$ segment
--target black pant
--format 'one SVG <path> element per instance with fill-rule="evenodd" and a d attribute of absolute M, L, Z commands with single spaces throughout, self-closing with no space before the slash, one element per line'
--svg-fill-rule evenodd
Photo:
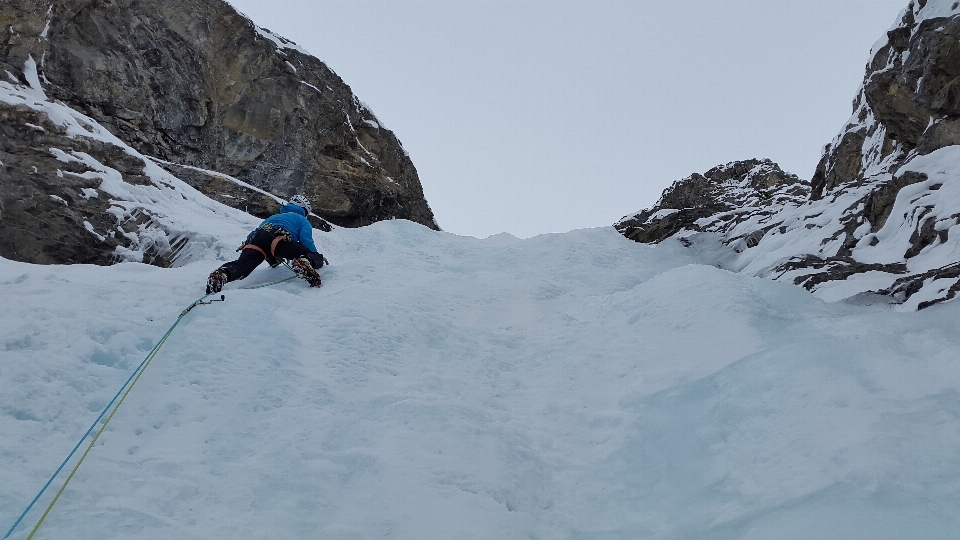
<path fill-rule="evenodd" d="M 261 249 L 244 248 L 237 260 L 222 265 L 220 269 L 227 272 L 227 282 L 243 279 L 249 275 L 255 268 L 265 260 L 264 253 L 271 256 L 271 245 L 277 236 L 269 232 L 261 230 L 257 230 L 249 242 Z M 294 259 L 312 252 L 304 246 L 298 242 L 282 239 L 277 243 L 272 255 L 276 258 L 285 259 Z"/>

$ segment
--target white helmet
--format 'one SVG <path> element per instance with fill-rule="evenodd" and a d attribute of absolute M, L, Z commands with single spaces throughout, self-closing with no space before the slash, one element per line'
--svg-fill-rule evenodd
<path fill-rule="evenodd" d="M 295 195 L 289 200 L 289 204 L 293 204 L 301 207 L 305 209 L 306 213 L 310 213 L 312 209 L 310 203 L 307 198 L 303 195 Z"/>

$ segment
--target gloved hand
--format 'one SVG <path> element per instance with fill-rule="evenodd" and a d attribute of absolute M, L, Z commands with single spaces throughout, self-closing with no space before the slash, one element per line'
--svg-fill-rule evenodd
<path fill-rule="evenodd" d="M 283 261 L 283 259 L 276 257 L 272 257 L 267 259 L 267 263 L 271 268 L 275 268 L 280 265 Z"/>
<path fill-rule="evenodd" d="M 315 270 L 319 269 L 324 266 L 326 260 L 321 253 L 306 253 L 307 260 L 308 259 Z"/>

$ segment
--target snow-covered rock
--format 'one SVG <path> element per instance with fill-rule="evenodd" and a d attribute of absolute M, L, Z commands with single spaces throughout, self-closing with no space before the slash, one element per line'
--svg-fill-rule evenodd
<path fill-rule="evenodd" d="M 652 209 L 623 218 L 615 227 L 631 239 L 652 243 L 675 235 L 689 243 L 717 241 L 729 249 L 716 251 L 718 266 L 801 285 L 826 299 L 837 300 L 864 293 L 879 293 L 871 298 L 901 303 L 912 310 L 953 298 L 960 289 L 956 265 L 960 260 L 960 124 L 960 3 L 950 0 L 911 1 L 888 34 L 874 46 L 863 84 L 854 103 L 854 114 L 826 149 L 810 183 L 785 175 L 770 161 L 754 172 L 757 162 L 735 162 L 675 183 Z M 768 187 L 757 189 L 757 178 L 770 171 L 780 176 Z M 692 191 L 706 196 L 687 200 L 676 195 Z M 656 214 L 666 208 L 678 210 L 668 216 Z"/>
<path fill-rule="evenodd" d="M 0 159 L 4 164 L 0 177 L 0 254 L 12 259 L 40 263 L 84 263 L 109 264 L 120 261 L 148 262 L 159 266 L 180 265 L 200 257 L 223 257 L 233 252 L 234 245 L 223 244 L 214 236 L 220 227 L 235 236 L 256 225 L 259 220 L 248 214 L 210 200 L 120 140 L 93 119 L 58 101 L 48 99 L 38 87 L 0 81 Z"/>
<path fill-rule="evenodd" d="M 398 139 L 327 65 L 288 41 L 257 26 L 222 0 L 178 1 L 9 0 L 0 3 L 4 39 L 0 40 L 0 69 L 7 84 L 31 93 L 34 101 L 15 104 L 0 99 L 6 130 L 0 133 L 4 166 L 3 219 L 7 230 L 30 231 L 36 223 L 23 215 L 40 212 L 50 218 L 57 233 L 69 237 L 79 251 L 13 249 L 0 241 L 0 255 L 30 262 L 109 262 L 99 252 L 100 238 L 89 234 L 73 214 L 83 208 L 38 202 L 69 188 L 55 173 L 56 162 L 48 153 L 56 137 L 28 110 L 41 111 L 44 102 L 69 107 L 132 149 L 224 203 L 264 217 L 276 209 L 274 199 L 304 193 L 319 216 L 341 226 L 359 226 L 385 219 L 404 218 L 437 228 L 415 168 Z M 106 217 L 87 218 L 100 231 Z M 22 154 L 19 146 L 41 149 Z M 89 214 L 104 210 L 88 206 Z M 92 243 L 80 248 L 82 238 Z M 24 138 L 38 144 L 23 145 Z M 38 183 L 36 173 L 46 178 Z"/>
<path fill-rule="evenodd" d="M 628 238 L 640 242 L 659 242 L 682 231 L 709 231 L 731 237 L 731 230 L 749 220 L 747 230 L 764 218 L 775 215 L 786 205 L 802 203 L 810 193 L 809 183 L 781 170 L 779 166 L 769 160 L 748 160 L 715 167 L 702 175 L 697 173 L 675 183 L 663 192 L 661 199 L 655 207 L 624 218 L 616 226 Z M 757 244 L 747 237 L 746 242 Z"/>

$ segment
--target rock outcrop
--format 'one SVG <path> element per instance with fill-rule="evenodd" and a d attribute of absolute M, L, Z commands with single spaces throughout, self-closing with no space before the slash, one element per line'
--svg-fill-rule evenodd
<path fill-rule="evenodd" d="M 118 261 L 134 261 L 169 266 L 211 254 L 219 258 L 232 256 L 235 245 L 225 245 L 213 232 L 221 233 L 224 238 L 241 238 L 260 220 L 248 214 L 212 201 L 116 137 L 96 121 L 61 102 L 52 101 L 43 93 L 34 70 L 27 68 L 30 86 L 0 81 L 0 248 L 6 258 L 44 263 L 81 263 L 108 264 Z"/>
<path fill-rule="evenodd" d="M 735 162 L 713 168 L 702 175 L 697 173 L 675 183 L 665 191 L 655 207 L 623 219 L 616 227 L 628 238 L 643 243 L 657 243 L 682 231 L 720 233 L 734 240 L 729 234 L 734 227 L 749 219 L 774 215 L 784 205 L 801 203 L 809 197 L 810 185 L 796 176 L 782 171 L 778 165 L 767 159 Z M 751 232 L 752 237 L 744 240 L 755 246 L 757 233 Z"/>
<path fill-rule="evenodd" d="M 383 219 L 401 218 L 438 228 L 424 195 L 414 166 L 398 140 L 329 68 L 294 44 L 253 24 L 222 0 L 8 0 L 0 4 L 0 71 L 10 88 L 32 88 L 49 101 L 70 107 L 135 150 L 219 201 L 262 216 L 272 210 L 276 198 L 305 193 L 319 216 L 315 225 L 361 226 Z M 70 134 L 71 147 L 29 107 L 10 105 L 18 99 L 0 100 L 0 119 L 3 123 L 0 229 L 1 256 L 29 262 L 110 262 L 117 245 L 92 245 L 84 221 L 96 228 L 106 202 L 71 195 L 83 188 L 52 174 L 63 167 L 48 149 L 98 153 L 88 145 L 111 145 L 100 140 L 85 143 L 83 134 Z M 137 165 L 110 162 L 109 153 L 130 155 L 119 148 L 100 152 L 105 164 L 136 181 Z M 29 217 L 41 214 L 52 229 L 37 234 L 37 220 Z M 69 203 L 50 202 L 53 194 Z"/>
<path fill-rule="evenodd" d="M 0 107 L 0 223 L 0 253 L 8 258 L 44 264 L 55 263 L 79 263 L 110 264 L 118 258 L 114 255 L 118 246 L 129 248 L 133 240 L 121 234 L 105 236 L 101 232 L 115 229 L 117 219 L 107 211 L 111 206 L 107 194 L 100 192 L 101 178 L 85 174 L 92 170 L 81 161 L 60 162 L 50 148 L 64 148 L 91 156 L 95 161 L 111 163 L 127 183 L 138 185 L 151 182 L 144 174 L 145 162 L 127 154 L 117 147 L 92 138 L 71 138 L 44 113 L 25 107 Z M 138 226 L 147 222 L 144 214 L 119 224 L 124 232 L 134 232 Z M 149 249 L 144 260 L 164 265 L 169 264 L 156 249 Z"/>
<path fill-rule="evenodd" d="M 770 161 L 732 163 L 674 183 L 654 208 L 624 218 L 615 227 L 629 238 L 643 242 L 658 242 L 675 236 L 689 245 L 717 241 L 727 249 L 716 252 L 716 263 L 730 269 L 802 285 L 825 299 L 883 297 L 911 309 L 923 308 L 954 297 L 960 289 L 960 109 L 960 3 L 952 0 L 913 0 L 899 16 L 897 23 L 873 49 L 863 84 L 854 103 L 854 113 L 838 136 L 827 147 L 810 183 L 784 173 Z M 762 178 L 774 174 L 766 189 Z"/>

